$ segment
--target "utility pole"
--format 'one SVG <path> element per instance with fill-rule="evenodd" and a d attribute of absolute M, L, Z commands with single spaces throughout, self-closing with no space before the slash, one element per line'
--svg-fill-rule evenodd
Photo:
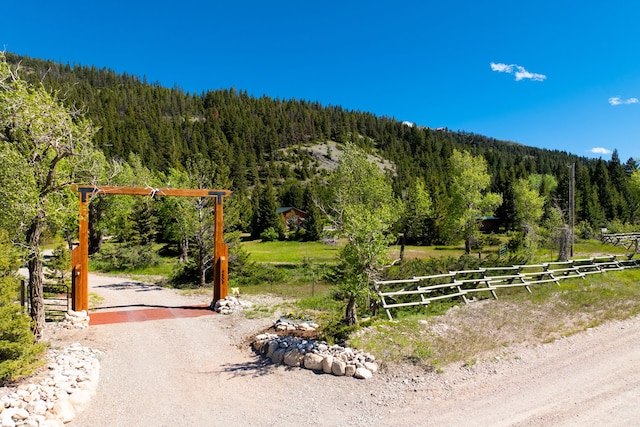
<path fill-rule="evenodd" d="M 569 166 L 571 169 L 571 176 L 569 186 L 569 211 L 570 219 L 569 217 L 570 225 L 570 231 L 569 235 L 570 247 L 570 257 L 574 257 L 574 241 L 575 219 L 575 163 L 573 163 Z"/>

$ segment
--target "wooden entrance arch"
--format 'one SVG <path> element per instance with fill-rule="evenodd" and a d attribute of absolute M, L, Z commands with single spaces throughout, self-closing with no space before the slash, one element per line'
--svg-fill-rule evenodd
<path fill-rule="evenodd" d="M 232 193 L 228 190 L 194 189 L 127 187 L 105 186 L 84 186 L 78 185 L 73 187 L 79 194 L 79 245 L 72 252 L 72 309 L 76 311 L 88 310 L 88 205 L 91 196 L 96 194 L 107 195 L 173 196 L 182 197 L 203 197 L 216 199 L 215 210 L 214 261 L 214 278 L 213 303 L 228 296 L 228 248 L 223 239 L 223 203 L 225 198 Z"/>

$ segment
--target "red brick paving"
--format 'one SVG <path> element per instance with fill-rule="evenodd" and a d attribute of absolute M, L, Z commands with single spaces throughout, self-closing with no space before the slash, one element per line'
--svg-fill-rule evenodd
<path fill-rule="evenodd" d="M 176 307 L 145 308 L 132 310 L 118 311 L 90 312 L 90 326 L 98 325 L 120 323 L 145 321 L 166 319 L 179 318 L 196 317 L 216 314 L 213 310 L 209 309 L 208 305 L 200 306 Z"/>

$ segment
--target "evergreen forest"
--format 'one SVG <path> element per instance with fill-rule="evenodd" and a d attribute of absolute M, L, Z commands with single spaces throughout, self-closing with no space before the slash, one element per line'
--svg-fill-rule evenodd
<path fill-rule="evenodd" d="M 186 93 L 178 87 L 166 88 L 132 75 L 118 74 L 108 69 L 58 63 L 7 54 L 8 63 L 19 64 L 23 78 L 33 83 L 42 82 L 47 89 L 57 92 L 65 104 L 81 108 L 98 129 L 93 141 L 108 159 L 126 162 L 133 158 L 153 174 L 167 177 L 172 170 L 184 170 L 197 159 L 205 159 L 218 170 L 220 184 L 227 185 L 242 208 L 237 228 L 258 236 L 265 229 L 253 192 L 264 196 L 266 189 L 275 196 L 274 206 L 310 207 L 304 200 L 305 189 L 316 197 L 323 198 L 326 171 L 320 157 L 331 160 L 331 145 L 321 157 L 309 148 L 315 144 L 352 142 L 367 152 L 393 165 L 388 170 L 395 194 L 402 199 L 417 181 L 422 181 L 432 201 L 433 212 L 420 235 L 410 236 L 417 244 L 449 243 L 452 236 L 446 223 L 451 197 L 447 190 L 452 179 L 448 162 L 454 150 L 464 151 L 484 159 L 491 179 L 489 191 L 503 195 L 503 203 L 493 212 L 506 230 L 518 230 L 514 205 L 516 185 L 520 179 L 538 178 L 537 191 L 544 196 L 546 217 L 553 208 L 560 212 L 565 223 L 569 220 L 570 186 L 574 172 L 575 223 L 586 233 L 599 232 L 600 228 L 619 229 L 638 222 L 638 200 L 630 182 L 631 174 L 639 167 L 635 159 L 621 161 L 615 151 L 609 161 L 578 156 L 566 152 L 538 149 L 469 132 L 409 126 L 395 119 L 306 100 L 259 98 L 237 89 L 213 90 L 198 94 Z"/>

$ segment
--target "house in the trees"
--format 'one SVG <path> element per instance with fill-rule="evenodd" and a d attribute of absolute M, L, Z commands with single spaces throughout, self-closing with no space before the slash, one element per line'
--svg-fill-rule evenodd
<path fill-rule="evenodd" d="M 301 210 L 294 207 L 281 207 L 277 209 L 277 214 L 281 216 L 285 224 L 286 229 L 288 230 L 300 228 L 304 222 L 304 219 L 308 216 L 307 212 Z"/>
<path fill-rule="evenodd" d="M 486 233 L 496 233 L 500 231 L 504 224 L 503 220 L 501 218 L 493 216 L 479 216 L 475 218 L 479 223 L 479 231 Z"/>

